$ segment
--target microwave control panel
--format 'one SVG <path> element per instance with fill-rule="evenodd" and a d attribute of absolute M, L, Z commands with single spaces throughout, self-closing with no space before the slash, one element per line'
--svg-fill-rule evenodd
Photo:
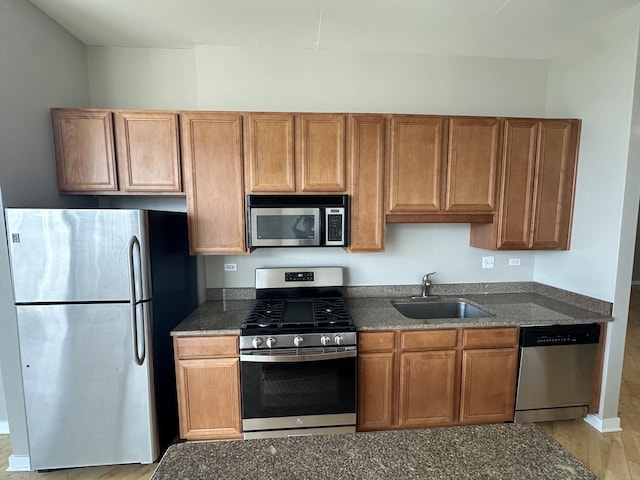
<path fill-rule="evenodd" d="M 344 208 L 338 207 L 334 208 L 326 208 L 326 245 L 344 245 L 345 227 L 345 213 Z"/>

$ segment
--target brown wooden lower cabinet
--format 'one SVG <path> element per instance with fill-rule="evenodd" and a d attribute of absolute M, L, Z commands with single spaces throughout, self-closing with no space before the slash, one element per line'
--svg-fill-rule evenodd
<path fill-rule="evenodd" d="M 462 371 L 461 392 L 460 423 L 466 424 L 497 423 L 513 420 L 516 382 L 516 371 L 518 350 L 515 348 L 466 350 L 462 351 Z"/>
<path fill-rule="evenodd" d="M 409 352 L 400 354 L 399 397 L 399 408 L 398 427 L 419 427 L 427 425 L 451 425 L 455 420 L 456 390 L 456 350 L 444 351 Z"/>
<path fill-rule="evenodd" d="M 180 431 L 180 438 L 190 440 L 239 439 L 243 437 L 241 429 L 239 359 L 237 336 L 199 336 L 197 337 L 174 337 L 174 343 Z"/>
<path fill-rule="evenodd" d="M 358 431 L 399 428 L 413 428 L 465 424 L 496 423 L 513 420 L 516 379 L 518 327 L 501 328 L 453 329 L 406 331 L 363 332 L 359 333 L 358 408 Z"/>
<path fill-rule="evenodd" d="M 358 426 L 360 430 L 379 430 L 388 429 L 393 426 L 394 380 L 394 353 L 381 352 L 383 353 L 364 353 L 359 355 L 358 360 Z"/>

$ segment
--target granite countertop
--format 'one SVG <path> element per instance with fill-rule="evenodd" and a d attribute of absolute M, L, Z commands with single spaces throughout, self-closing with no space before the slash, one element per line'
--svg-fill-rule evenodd
<path fill-rule="evenodd" d="M 488 327 L 607 322 L 612 320 L 610 303 L 530 282 L 514 284 L 470 284 L 449 286 L 438 285 L 434 296 L 425 300 L 421 299 L 411 300 L 416 288 L 390 287 L 361 287 L 347 288 L 346 301 L 358 331 L 399 329 L 426 329 L 472 327 Z M 172 331 L 173 336 L 210 335 L 239 335 L 242 322 L 254 301 L 250 298 L 210 300 L 199 307 Z M 493 316 L 478 318 L 416 320 L 405 317 L 392 306 L 391 300 L 414 301 L 439 301 L 464 300 L 487 311 Z"/>
<path fill-rule="evenodd" d="M 593 480 L 596 476 L 545 432 L 532 424 L 500 424 L 494 425 L 450 427 L 302 437 L 220 442 L 190 442 L 172 445 L 166 452 L 153 475 L 152 480 L 200 480 L 217 478 L 228 480 L 254 479 L 257 475 L 264 480 L 298 479 L 302 480 L 359 479 L 375 480 L 392 479 L 500 479 L 523 480 L 543 479 L 564 480 Z"/>

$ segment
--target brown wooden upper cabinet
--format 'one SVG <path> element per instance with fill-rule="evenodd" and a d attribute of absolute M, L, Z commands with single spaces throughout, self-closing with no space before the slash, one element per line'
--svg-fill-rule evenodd
<path fill-rule="evenodd" d="M 549 249 L 565 250 L 569 248 L 580 128 L 580 121 L 575 119 L 505 119 L 502 159 L 502 171 L 499 189 L 499 204 L 495 223 L 490 225 L 471 225 L 471 245 L 480 248 L 503 250 Z"/>
<path fill-rule="evenodd" d="M 247 193 L 346 193 L 346 179 L 345 134 L 346 116 L 342 114 L 329 114 L 317 113 L 301 114 L 279 113 L 248 113 L 246 117 L 246 168 L 247 172 L 246 185 Z"/>
<path fill-rule="evenodd" d="M 51 109 L 59 191 L 64 193 L 87 194 L 142 194 L 153 195 L 182 194 L 182 185 L 178 128 L 178 116 L 175 112 L 153 111 L 116 111 L 92 109 Z"/>
<path fill-rule="evenodd" d="M 191 254 L 245 253 L 245 221 L 242 134 L 242 115 L 238 113 L 196 112 L 186 112 L 181 115 L 181 133 L 189 230 L 190 248 Z"/>
<path fill-rule="evenodd" d="M 348 115 L 348 158 L 350 209 L 350 233 L 349 252 L 380 252 L 384 250 L 384 182 L 386 117 L 382 115 Z"/>
<path fill-rule="evenodd" d="M 492 222 L 495 209 L 496 187 L 499 155 L 501 119 L 491 117 L 456 117 L 450 118 L 434 116 L 404 115 L 391 115 L 390 150 L 387 171 L 388 179 L 386 217 L 387 223 L 424 222 Z"/>

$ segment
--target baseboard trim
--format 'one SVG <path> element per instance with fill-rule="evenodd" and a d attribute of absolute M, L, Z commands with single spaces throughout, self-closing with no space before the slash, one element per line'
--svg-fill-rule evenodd
<path fill-rule="evenodd" d="M 7 420 L 0 420 L 0 435 L 7 435 L 10 433 L 9 430 L 9 424 Z"/>
<path fill-rule="evenodd" d="M 618 432 L 622 431 L 620 424 L 620 418 L 616 417 L 603 419 L 598 416 L 594 414 L 588 414 L 584 419 L 584 421 L 600 432 L 603 433 L 607 433 Z"/>
<path fill-rule="evenodd" d="M 8 465 L 7 472 L 18 472 L 31 471 L 30 457 L 27 455 L 10 455 L 8 459 Z"/>

